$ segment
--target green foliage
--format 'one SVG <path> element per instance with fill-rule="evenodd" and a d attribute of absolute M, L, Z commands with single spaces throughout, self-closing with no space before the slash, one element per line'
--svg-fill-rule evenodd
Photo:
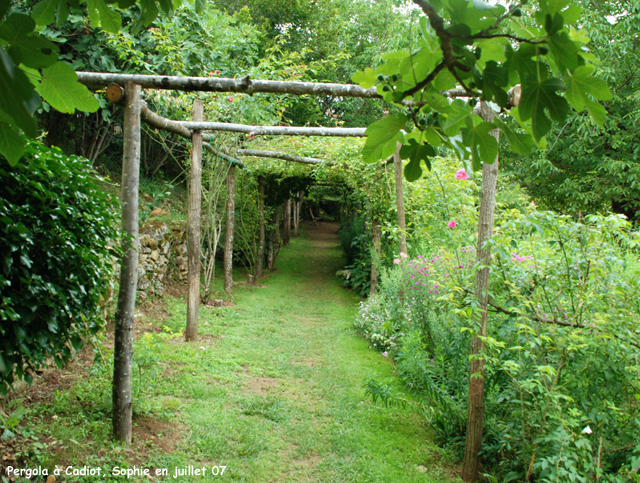
<path fill-rule="evenodd" d="M 590 216 L 582 223 L 547 212 L 538 212 L 532 207 L 503 210 L 492 244 L 493 257 L 488 328 L 485 344 L 485 436 L 481 454 L 488 473 L 500 481 L 522 481 L 528 474 L 537 481 L 586 481 L 585 474 L 607 481 L 622 482 L 637 465 L 640 415 L 638 376 L 640 369 L 637 320 L 640 313 L 637 254 L 638 236 L 620 216 Z M 472 295 L 475 266 L 475 249 L 462 245 L 463 235 L 440 247 L 434 256 L 407 258 L 383 277 L 379 295 L 363 304 L 355 323 L 370 343 L 393 358 L 406 386 L 422 398 L 441 442 L 461 453 L 464 443 L 468 375 L 468 340 L 473 331 L 472 315 L 477 309 Z M 398 292 L 404 291 L 404 302 L 400 302 Z"/>
<path fill-rule="evenodd" d="M 374 69 L 368 68 L 351 77 L 364 88 L 376 87 L 377 91 L 387 102 L 406 107 L 406 114 L 388 116 L 370 125 L 363 155 L 364 160 L 371 162 L 389 156 L 398 141 L 406 146 L 423 145 L 444 146 L 454 151 L 462 161 L 472 160 L 473 170 L 480 170 L 482 163 L 494 163 L 498 150 L 498 143 L 490 133 L 495 129 L 502 130 L 517 153 L 528 153 L 534 141 L 539 146 L 544 144 L 553 122 L 563 123 L 572 105 L 579 112 L 585 108 L 596 124 L 603 125 L 606 110 L 599 102 L 611 99 L 611 94 L 605 82 L 593 76 L 597 59 L 585 47 L 589 40 L 585 32 L 570 26 L 580 18 L 580 9 L 565 2 L 558 4 L 541 2 L 527 11 L 531 16 L 523 17 L 521 3 L 508 10 L 501 4 L 453 0 L 423 1 L 417 2 L 426 15 L 419 20 L 421 39 L 411 51 L 399 50 L 384 55 L 385 62 Z M 507 109 L 512 108 L 509 92 L 515 85 L 521 85 L 522 91 L 519 107 L 511 110 L 512 116 L 524 133 L 517 133 L 502 120 L 492 121 L 493 114 L 485 113 L 484 121 L 474 114 L 473 106 L 477 100 L 484 101 L 498 115 L 507 114 Z M 422 173 L 416 157 L 417 148 L 404 149 L 403 157 L 411 160 L 405 173 L 408 179 L 414 179 Z M 445 96 L 452 89 L 452 96 L 464 96 L 472 100 L 469 104 L 459 101 L 452 102 Z M 425 153 L 418 156 L 430 167 Z M 413 132 L 406 126 L 410 118 Z"/>
<path fill-rule="evenodd" d="M 100 328 L 98 302 L 113 271 L 112 244 L 118 241 L 117 216 L 113 199 L 103 191 L 94 178 L 89 164 L 82 158 L 64 156 L 59 150 L 46 148 L 34 142 L 28 142 L 25 162 L 11 168 L 5 159 L 0 158 L 0 217 L 2 265 L 0 272 L 0 332 L 2 339 L 0 346 L 0 389 L 4 394 L 16 377 L 31 382 L 32 371 L 43 366 L 49 356 L 60 366 L 69 360 L 73 351 L 82 348 L 84 336 L 96 333 Z"/>
<path fill-rule="evenodd" d="M 639 144 L 640 84 L 634 68 L 637 42 L 629 33 L 637 31 L 640 14 L 637 5 L 627 8 L 615 2 L 597 3 L 577 2 L 570 9 L 582 10 L 581 25 L 590 35 L 589 50 L 602 61 L 599 65 L 582 65 L 577 67 L 567 81 L 565 97 L 578 112 L 572 113 L 564 125 L 553 128 L 548 135 L 550 145 L 530 153 L 518 152 L 519 156 L 514 156 L 503 149 L 503 166 L 515 175 L 536 200 L 557 211 L 571 214 L 615 211 L 637 222 L 637 214 L 640 209 L 640 161 Z M 613 94 L 609 101 L 594 102 L 591 97 L 598 99 L 605 94 L 607 84 Z M 585 106 L 592 114 L 584 113 Z"/>

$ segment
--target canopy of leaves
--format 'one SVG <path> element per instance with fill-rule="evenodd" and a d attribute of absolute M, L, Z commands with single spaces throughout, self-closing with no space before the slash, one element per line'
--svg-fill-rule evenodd
<path fill-rule="evenodd" d="M 612 99 L 589 107 L 588 95 L 584 103 L 589 111 L 608 113 L 603 122 L 591 117 L 584 111 L 570 115 L 564 125 L 553 128 L 549 135 L 550 145 L 527 156 L 505 156 L 506 165 L 516 176 L 532 195 L 554 209 L 570 213 L 614 210 L 636 220 L 640 207 L 640 72 L 637 67 L 637 53 L 640 42 L 637 34 L 640 30 L 640 9 L 637 4 L 612 2 L 589 3 L 584 2 L 581 24 L 590 34 L 589 48 L 602 61 L 595 70 L 604 81 L 582 80 L 592 66 L 577 67 L 573 78 L 578 84 L 585 83 L 583 93 L 599 87 L 605 80 L 612 90 Z"/>
<path fill-rule="evenodd" d="M 571 106 L 579 112 L 586 109 L 594 123 L 601 126 L 606 112 L 599 102 L 611 99 L 611 94 L 603 81 L 593 76 L 597 58 L 585 47 L 589 39 L 585 31 L 572 27 L 580 17 L 581 9 L 568 1 L 550 2 L 542 1 L 523 16 L 523 4 L 513 4 L 508 7 L 479 0 L 414 0 L 424 13 L 419 22 L 420 37 L 412 43 L 410 51 L 401 50 L 384 55 L 385 63 L 374 69 L 367 69 L 352 76 L 364 89 L 376 85 L 378 93 L 388 102 L 406 106 L 406 119 L 412 123 L 410 128 L 397 117 L 384 119 L 370 126 L 371 132 L 363 151 L 364 158 L 371 161 L 384 158 L 398 141 L 408 146 L 416 144 L 442 145 L 451 149 L 463 160 L 471 162 L 476 171 L 483 163 L 494 163 L 499 146 L 491 133 L 494 129 L 502 129 L 515 152 L 526 153 L 532 144 L 542 145 L 554 122 L 564 122 Z M 523 133 L 517 132 L 500 120 L 493 122 L 494 116 L 506 114 L 509 110 Z M 412 179 L 420 173 L 415 160 L 417 147 L 402 151 L 412 159 L 408 173 Z M 477 100 L 489 103 L 495 114 L 484 113 L 481 120 L 474 109 Z M 518 109 L 510 101 L 511 89 L 520 84 L 522 91 Z M 451 102 L 448 96 L 471 98 L 471 103 Z M 427 149 L 418 156 L 429 166 Z"/>

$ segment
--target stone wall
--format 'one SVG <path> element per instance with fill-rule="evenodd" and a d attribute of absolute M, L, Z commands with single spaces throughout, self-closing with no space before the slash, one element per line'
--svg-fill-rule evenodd
<path fill-rule="evenodd" d="M 186 230 L 182 227 L 170 227 L 161 222 L 150 221 L 141 226 L 139 238 L 140 248 L 138 271 L 138 294 L 140 301 L 152 295 L 163 296 L 165 292 L 165 285 L 170 280 L 176 282 L 185 281 L 187 277 L 187 255 Z"/>

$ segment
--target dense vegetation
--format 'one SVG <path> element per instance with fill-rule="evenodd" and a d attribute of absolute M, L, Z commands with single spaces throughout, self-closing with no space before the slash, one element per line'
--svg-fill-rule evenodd
<path fill-rule="evenodd" d="M 2 236 L 0 241 L 2 301 L 0 305 L 0 332 L 2 339 L 0 350 L 0 392 L 6 394 L 15 377 L 31 382 L 35 370 L 40 370 L 51 357 L 60 368 L 71 359 L 73 352 L 82 349 L 84 339 L 96 333 L 102 326 L 99 303 L 112 282 L 116 251 L 110 246 L 118 240 L 114 199 L 104 192 L 86 159 L 74 156 L 65 156 L 57 149 L 50 149 L 33 142 L 28 144 L 23 162 L 12 168 L 0 157 L 0 213 Z"/>
<path fill-rule="evenodd" d="M 364 389 L 377 403 L 421 406 L 441 445 L 462 459 L 469 449 L 470 386 L 482 379 L 480 399 L 485 424 L 481 450 L 482 472 L 490 481 L 634 481 L 640 472 L 639 302 L 638 215 L 640 208 L 639 87 L 637 64 L 640 6 L 637 1 L 545 0 L 494 5 L 482 0 L 352 1 L 214 0 L 191 5 L 155 0 L 80 3 L 57 0 L 37 3 L 17 1 L 0 3 L 0 223 L 3 264 L 0 273 L 0 390 L 5 394 L 15 379 L 30 380 L 51 358 L 61 367 L 87 342 L 98 342 L 98 306 L 113 277 L 112 248 L 119 238 L 117 207 L 96 179 L 96 171 L 118 182 L 121 167 L 123 111 L 76 82 L 75 71 L 352 83 L 376 89 L 381 99 L 229 93 L 201 94 L 148 90 L 143 99 L 153 111 L 172 119 L 189 120 L 195 97 L 205 100 L 205 120 L 256 125 L 369 126 L 367 140 L 257 138 L 220 132 L 211 145 L 234 157 L 240 148 L 267 149 L 327 160 L 314 167 L 270 160 L 245 159 L 247 169 L 237 170 L 234 262 L 246 275 L 255 274 L 259 258 L 259 224 L 264 215 L 268 260 L 281 247 L 283 203 L 302 192 L 310 215 L 339 222 L 345 265 L 337 274 L 342 284 L 368 299 L 361 304 L 355 325 L 372 347 L 394 363 L 408 397 L 394 382 L 367 378 Z M 191 141 L 145 126 L 141 143 L 142 222 L 155 207 L 171 208 L 163 221 L 184 226 L 186 217 L 175 193 L 184 193 L 190 166 Z M 203 174 L 203 301 L 215 291 L 216 263 L 223 253 L 219 241 L 225 229 L 228 162 L 207 154 Z M 162 334 L 146 334 L 136 345 L 138 369 L 156 366 L 156 346 L 181 331 L 176 324 Z M 407 233 L 399 229 L 392 155 L 402 143 Z M 479 225 L 480 212 L 488 207 L 482 184 L 499 164 L 495 226 Z M 479 470 L 465 459 L 464 478 L 473 481 Z M 492 266 L 485 287 L 474 280 Z M 409 238 L 406 254 L 397 245 L 404 234 Z M 382 279 L 372 291 L 372 268 Z M 374 228 L 381 230 L 379 250 L 374 244 Z M 103 380 L 111 366 L 95 366 Z M 514 88 L 523 88 L 519 104 Z"/>

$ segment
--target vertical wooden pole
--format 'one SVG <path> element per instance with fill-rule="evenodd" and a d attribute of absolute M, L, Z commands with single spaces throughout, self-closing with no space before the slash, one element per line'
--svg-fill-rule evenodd
<path fill-rule="evenodd" d="M 381 254 L 381 231 L 380 220 L 374 216 L 372 222 L 371 231 L 372 229 L 372 245 L 371 255 L 372 260 L 371 269 L 370 296 L 377 293 L 378 277 L 377 269 L 379 265 Z"/>
<path fill-rule="evenodd" d="M 284 217 L 283 240 L 283 245 L 287 246 L 290 242 L 291 232 L 291 200 L 290 198 L 285 201 L 284 206 Z"/>
<path fill-rule="evenodd" d="M 264 177 L 260 176 L 258 181 L 259 185 L 259 200 L 258 204 L 259 216 L 259 238 L 258 249 L 255 272 L 255 282 L 263 275 L 263 265 L 265 246 L 265 211 L 264 207 L 265 185 Z"/>
<path fill-rule="evenodd" d="M 407 254 L 406 236 L 406 224 L 404 204 L 403 179 L 403 170 L 402 161 L 400 157 L 400 149 L 402 145 L 399 142 L 397 149 L 393 156 L 394 156 L 394 168 L 396 192 L 397 211 L 399 232 L 399 252 L 402 253 Z"/>
<path fill-rule="evenodd" d="M 477 263 L 484 268 L 477 270 L 474 287 L 474 294 L 479 306 L 479 313 L 474 311 L 474 326 L 477 334 L 471 340 L 471 355 L 469 385 L 468 416 L 466 442 L 463 464 L 462 477 L 464 481 L 472 482 L 478 480 L 479 464 L 478 454 L 482 445 L 483 433 L 485 370 L 484 358 L 480 355 L 484 348 L 483 337 L 487 336 L 487 313 L 489 278 L 491 259 L 490 247 L 488 243 L 493 233 L 497 181 L 499 164 L 497 156 L 493 164 L 483 163 L 481 194 L 478 229 Z M 485 121 L 491 122 L 496 114 L 484 101 L 480 106 L 479 113 Z M 489 133 L 499 140 L 499 131 L 495 129 Z"/>
<path fill-rule="evenodd" d="M 187 320 L 185 336 L 186 341 L 196 340 L 197 336 L 198 313 L 200 302 L 200 268 L 201 254 L 200 231 L 201 218 L 202 168 L 202 132 L 194 131 L 192 138 L 192 151 L 190 177 L 190 187 L 188 205 L 188 283 L 187 310 Z M 203 121 L 204 101 L 196 99 L 193 106 L 192 120 L 196 122 Z"/>
<path fill-rule="evenodd" d="M 227 175 L 227 202 L 226 209 L 227 213 L 225 233 L 224 264 L 224 286 L 226 294 L 231 294 L 233 287 L 233 279 L 232 270 L 234 235 L 235 211 L 235 165 L 231 165 Z"/>
<path fill-rule="evenodd" d="M 141 105 L 140 100 L 141 86 L 128 82 L 125 87 L 126 97 L 124 111 L 122 184 L 121 182 L 121 204 L 123 228 L 129 237 L 123 241 L 123 254 L 117 308 L 115 319 L 114 346 L 114 366 L 112 396 L 113 407 L 112 422 L 115 439 L 130 444 L 132 440 L 132 400 L 131 387 L 133 348 L 133 330 L 138 270 L 138 246 L 139 224 L 138 214 L 139 200 L 140 136 L 140 115 Z"/>
<path fill-rule="evenodd" d="M 280 212 L 279 206 L 275 211 L 275 218 L 274 225 L 270 233 L 269 239 L 269 243 L 267 261 L 267 269 L 271 271 L 274 269 L 275 261 L 276 248 L 279 241 L 279 234 Z"/>
<path fill-rule="evenodd" d="M 301 215 L 302 201 L 304 195 L 304 191 L 299 191 L 297 194 L 297 201 L 295 202 L 294 217 L 294 236 L 299 236 L 299 227 Z"/>

